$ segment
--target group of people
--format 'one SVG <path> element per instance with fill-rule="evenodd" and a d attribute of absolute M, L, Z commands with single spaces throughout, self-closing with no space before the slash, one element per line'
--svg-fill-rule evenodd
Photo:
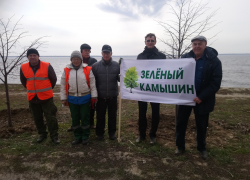
<path fill-rule="evenodd" d="M 70 62 L 64 69 L 61 79 L 61 91 L 60 96 L 63 105 L 69 106 L 72 120 L 72 126 L 67 130 L 74 132 L 75 138 L 71 145 L 82 144 L 86 145 L 89 140 L 90 128 L 95 128 L 97 139 L 103 140 L 105 131 L 105 123 L 106 111 L 108 111 L 108 132 L 110 140 L 116 140 L 116 134 L 117 101 L 118 91 L 118 83 L 120 80 L 120 66 L 118 62 L 112 60 L 112 48 L 108 45 L 102 46 L 102 59 L 99 61 L 90 57 L 91 47 L 87 44 L 82 44 L 79 51 L 74 51 L 71 53 Z M 215 94 L 220 88 L 222 77 L 222 67 L 216 50 L 207 46 L 207 39 L 203 36 L 196 36 L 191 40 L 192 46 L 192 50 L 188 53 L 183 55 L 181 58 L 193 58 L 196 60 L 195 83 L 196 93 L 197 97 L 193 99 L 197 106 L 188 106 L 182 105 L 178 106 L 176 126 L 176 144 L 177 148 L 175 152 L 176 156 L 185 152 L 185 136 L 188 120 L 192 110 L 194 110 L 197 132 L 197 149 L 200 153 L 203 159 L 207 159 L 206 142 L 206 135 L 209 117 L 209 113 L 213 111 L 215 103 Z M 33 117 L 39 136 L 36 142 L 40 143 L 47 138 L 46 124 L 48 128 L 52 142 L 56 144 L 60 143 L 58 136 L 58 123 L 56 117 L 57 108 L 54 104 L 53 99 L 53 89 L 56 83 L 57 78 L 53 68 L 50 64 L 39 59 L 39 52 L 35 49 L 28 49 L 27 56 L 29 62 L 22 64 L 20 71 L 20 76 L 21 82 L 27 90 L 27 98 L 29 102 L 29 107 Z M 158 59 L 164 60 L 167 57 L 155 47 L 157 41 L 155 34 L 150 33 L 145 36 L 145 48 L 143 52 L 138 55 L 137 60 Z M 147 120 L 146 115 L 148 102 L 138 101 L 139 113 L 139 119 L 138 123 L 139 137 L 135 140 L 138 144 L 146 139 Z M 150 144 L 156 144 L 156 134 L 159 124 L 160 104 L 156 102 L 150 102 L 152 110 L 152 117 L 151 128 L 149 134 L 150 140 Z M 94 117 L 96 109 L 96 128 L 94 125 Z M 47 123 L 44 123 L 43 116 L 44 115 Z"/>

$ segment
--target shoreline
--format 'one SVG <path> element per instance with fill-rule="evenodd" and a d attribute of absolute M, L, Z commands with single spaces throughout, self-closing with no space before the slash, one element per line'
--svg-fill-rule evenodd
<path fill-rule="evenodd" d="M 217 93 L 216 92 L 216 97 L 221 98 L 250 98 L 250 88 L 236 87 L 221 87 Z M 16 95 L 22 95 L 26 94 L 26 89 L 20 84 L 9 84 L 9 93 L 11 96 Z M 59 96 L 60 94 L 60 85 L 58 84 L 54 87 L 53 92 L 53 93 L 55 96 Z M 0 84 L 0 95 L 4 95 L 6 94 L 5 91 L 4 84 Z"/>
<path fill-rule="evenodd" d="M 245 89 L 250 89 L 250 87 L 221 87 L 220 90 L 225 89 L 236 89 L 240 90 Z M 21 85 L 21 82 L 20 84 L 12 83 L 7 84 L 10 85 Z M 2 83 L 0 83 L 0 86 L 5 85 Z M 60 84 L 56 84 L 56 86 L 60 86 Z M 120 86 L 119 83 L 118 86 Z"/>

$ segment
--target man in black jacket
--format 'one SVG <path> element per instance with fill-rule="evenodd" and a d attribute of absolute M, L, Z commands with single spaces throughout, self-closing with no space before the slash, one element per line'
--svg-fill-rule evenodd
<path fill-rule="evenodd" d="M 150 33 L 145 36 L 145 46 L 146 44 L 144 51 L 138 55 L 137 59 L 139 60 L 154 59 L 166 59 L 166 55 L 158 51 L 158 50 L 155 46 L 156 42 L 156 38 L 155 34 Z M 145 139 L 146 135 L 147 123 L 146 115 L 147 109 L 147 102 L 139 101 L 138 100 L 139 112 L 139 136 L 136 140 L 136 142 L 140 142 Z M 160 103 L 150 102 L 152 110 L 152 121 L 150 133 L 150 144 L 155 144 L 156 142 L 156 132 L 158 128 L 159 121 L 159 117 Z"/>
<path fill-rule="evenodd" d="M 196 36 L 191 40 L 192 44 L 192 50 L 188 53 L 183 55 L 182 58 L 193 58 L 196 60 L 195 85 L 197 97 L 194 98 L 194 102 L 196 103 L 196 106 L 188 106 L 180 105 L 178 111 L 176 127 L 176 144 L 177 148 L 175 152 L 176 155 L 182 154 L 185 149 L 185 136 L 188 120 L 191 113 L 192 109 L 194 109 L 197 133 L 197 148 L 200 152 L 203 159 L 207 159 L 206 142 L 206 135 L 208 124 L 209 117 L 209 113 L 213 111 L 215 103 L 215 94 L 220 88 L 222 77 L 222 70 L 221 61 L 217 57 L 218 54 L 216 50 L 210 47 L 207 47 L 207 39 L 203 36 Z"/>
<path fill-rule="evenodd" d="M 83 63 L 85 63 L 89 65 L 87 66 L 92 66 L 93 64 L 97 62 L 98 61 L 94 58 L 90 57 L 91 50 L 91 46 L 90 46 L 87 44 L 82 44 L 80 47 L 82 56 L 83 58 Z M 91 106 L 90 110 L 91 108 L 90 113 L 90 125 L 92 129 L 95 129 L 94 121 L 95 107 L 96 109 L 95 105 L 93 109 Z"/>
<path fill-rule="evenodd" d="M 83 63 L 85 63 L 89 65 L 87 66 L 91 66 L 96 62 L 98 61 L 94 58 L 90 57 L 91 50 L 91 46 L 90 46 L 87 44 L 82 44 L 80 47 L 81 52 L 83 60 Z"/>
<path fill-rule="evenodd" d="M 91 46 L 85 43 L 80 46 L 80 51 L 82 55 L 83 61 L 83 63 L 88 64 L 86 65 L 91 66 L 96 62 L 98 61 L 94 58 L 90 57 L 91 50 Z M 93 129 L 95 129 L 94 121 L 95 107 L 95 105 L 93 109 L 91 106 L 90 115 L 90 127 Z M 68 132 L 73 131 L 72 126 L 68 128 Z"/>
<path fill-rule="evenodd" d="M 116 130 L 116 125 L 117 107 L 118 85 L 118 81 L 120 81 L 120 77 L 119 76 L 120 72 L 120 68 L 119 63 L 112 60 L 112 48 L 108 45 L 104 45 L 102 48 L 102 60 L 96 63 L 92 66 L 92 71 L 95 77 L 96 81 L 96 86 L 98 94 L 98 99 L 96 107 L 97 115 L 96 134 L 99 140 L 102 140 L 105 130 L 105 121 L 106 111 L 108 108 L 108 127 L 109 139 L 113 140 L 117 137 L 115 136 Z"/>

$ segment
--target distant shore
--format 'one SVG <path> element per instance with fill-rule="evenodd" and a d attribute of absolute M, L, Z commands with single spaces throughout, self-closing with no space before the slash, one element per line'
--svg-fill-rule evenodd
<path fill-rule="evenodd" d="M 216 94 L 217 97 L 224 97 L 241 98 L 250 98 L 250 88 L 246 88 L 236 87 L 235 88 L 231 87 L 221 87 L 219 91 Z M 9 91 L 10 95 L 13 94 L 20 94 L 26 93 L 26 89 L 20 84 L 9 84 Z M 60 93 L 60 85 L 58 84 L 54 87 L 53 91 L 55 95 L 59 95 Z M 4 85 L 5 84 L 0 84 L 0 94 L 5 94 Z"/>

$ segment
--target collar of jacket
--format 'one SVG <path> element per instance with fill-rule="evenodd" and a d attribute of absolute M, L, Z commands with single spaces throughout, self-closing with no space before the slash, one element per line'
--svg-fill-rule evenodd
<path fill-rule="evenodd" d="M 66 68 L 73 69 L 74 69 L 74 68 L 71 63 L 69 64 L 68 65 L 67 63 Z M 81 63 L 79 69 L 87 66 L 87 64 L 85 63 Z"/>
<path fill-rule="evenodd" d="M 90 58 L 90 55 L 89 58 L 86 59 L 87 64 L 88 63 Z M 84 58 L 82 62 L 84 63 Z"/>
<path fill-rule="evenodd" d="M 34 66 L 33 67 L 29 61 L 29 65 L 31 68 L 35 68 L 35 66 L 38 70 L 40 67 L 40 60 L 39 58 L 38 64 Z"/>
<path fill-rule="evenodd" d="M 157 48 L 155 47 L 149 50 L 149 47 L 148 49 L 146 45 L 143 52 L 143 54 L 148 53 L 153 53 L 158 54 L 158 52 L 159 52 Z"/>
<path fill-rule="evenodd" d="M 214 48 L 207 46 L 205 49 L 203 54 L 205 54 L 206 58 L 209 60 L 211 60 L 217 57 L 218 55 L 218 53 Z M 192 57 L 195 58 L 195 55 L 192 49 L 188 54 L 190 54 L 188 55 Z"/>
<path fill-rule="evenodd" d="M 112 56 L 108 65 L 107 63 L 106 65 L 105 60 L 103 60 L 103 57 L 101 61 L 104 66 L 110 66 L 111 65 L 113 60 L 112 61 Z"/>

